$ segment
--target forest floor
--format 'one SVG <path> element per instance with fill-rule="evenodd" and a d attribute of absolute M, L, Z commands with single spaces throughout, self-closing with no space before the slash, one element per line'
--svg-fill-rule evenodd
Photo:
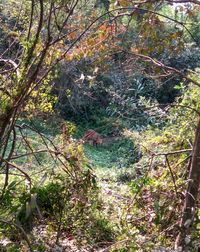
<path fill-rule="evenodd" d="M 111 247 L 112 247 L 113 243 L 108 243 L 101 246 L 95 248 L 88 246 L 77 246 L 77 242 L 74 237 L 66 233 L 61 233 L 59 240 L 59 245 L 55 243 L 56 239 L 57 232 L 53 232 L 51 231 L 51 235 L 49 235 L 49 226 L 45 224 L 42 224 L 35 226 L 32 232 L 32 236 L 34 237 L 34 244 L 37 245 L 42 241 L 43 244 L 45 244 L 45 250 L 40 251 L 53 252 L 106 252 L 110 251 Z M 123 204 L 127 203 L 127 196 L 123 195 L 125 191 L 122 192 L 122 189 L 119 183 L 114 184 L 113 181 L 110 185 L 109 181 L 103 180 L 99 182 L 101 199 L 102 197 L 104 204 L 104 210 L 109 216 L 111 221 L 116 222 L 120 217 L 122 215 L 121 208 Z M 0 240 L 0 251 L 4 252 L 5 251 L 19 251 L 16 246 L 16 250 L 8 250 L 11 245 L 13 249 L 13 241 L 6 238 Z M 24 251 L 28 251 L 26 249 L 26 245 L 24 242 Z"/>
<path fill-rule="evenodd" d="M 55 244 L 57 233 L 56 231 L 49 230 L 49 226 L 44 223 L 40 223 L 34 227 L 31 237 L 33 244 L 38 244 L 42 243 L 45 247 L 40 250 L 35 250 L 33 251 L 66 252 L 108 252 L 119 247 L 119 252 L 130 251 L 122 248 L 126 247 L 127 237 L 125 226 L 133 216 L 129 214 L 129 207 L 131 208 L 133 198 L 133 194 L 131 192 L 130 181 L 134 180 L 136 175 L 132 164 L 135 162 L 137 154 L 131 141 L 127 141 L 127 138 L 108 145 L 95 147 L 88 144 L 84 145 L 84 152 L 90 166 L 96 178 L 97 184 L 99 188 L 99 196 L 103 206 L 103 213 L 112 225 L 112 229 L 115 237 L 113 241 L 95 244 L 95 243 L 91 241 L 92 246 L 81 244 L 79 248 L 76 238 L 66 232 L 60 234 L 59 243 Z M 38 155 L 38 160 L 26 159 L 25 158 L 20 160 L 21 163 L 26 163 L 26 169 L 30 161 L 33 168 L 33 160 L 35 167 L 33 175 L 38 176 L 38 171 L 36 175 L 38 163 L 42 161 L 46 163 L 50 172 L 55 163 L 49 158 L 44 159 L 44 155 Z M 13 250 L 9 250 L 9 245 L 13 245 L 13 241 L 6 239 L 0 238 L 0 251 L 26 251 L 27 245 L 24 241 L 22 245 L 25 250 Z M 44 148 L 43 144 L 36 133 L 31 132 L 31 136 L 27 139 L 33 146 L 39 149 Z M 58 140 L 56 134 L 52 134 L 51 131 L 43 131 L 47 129 L 41 125 L 43 134 L 47 135 L 50 138 Z M 30 134 L 30 130 L 27 130 L 26 134 Z M 157 251 L 169 251 L 167 250 L 154 250 Z M 46 166 L 44 165 L 44 169 L 46 173 Z M 39 173 L 41 177 L 43 173 Z M 17 241 L 14 242 L 17 246 Z M 121 238 L 115 238 L 119 236 Z"/>

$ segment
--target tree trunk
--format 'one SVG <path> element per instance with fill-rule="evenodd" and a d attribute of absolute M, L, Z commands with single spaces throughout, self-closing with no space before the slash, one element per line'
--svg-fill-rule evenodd
<path fill-rule="evenodd" d="M 192 159 L 190 169 L 188 184 L 186 192 L 184 205 L 183 209 L 183 213 L 180 225 L 180 232 L 177 238 L 176 242 L 175 247 L 181 246 L 183 250 L 184 251 L 188 251 L 190 245 L 190 241 L 189 236 L 193 222 L 196 212 L 196 206 L 200 184 L 200 117 L 199 119 L 196 131 L 194 144 L 193 148 Z"/>

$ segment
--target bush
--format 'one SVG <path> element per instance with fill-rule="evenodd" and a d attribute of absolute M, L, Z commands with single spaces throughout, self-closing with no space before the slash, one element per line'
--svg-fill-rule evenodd
<path fill-rule="evenodd" d="M 61 174 L 54 176 L 50 182 L 43 187 L 39 188 L 34 188 L 32 192 L 37 194 L 37 201 L 42 214 L 48 221 L 49 225 L 55 230 L 61 232 L 65 232 L 76 237 L 79 242 L 85 240 L 90 243 L 93 241 L 93 243 L 112 239 L 112 232 L 108 222 L 101 216 L 99 214 L 102 208 L 100 200 L 98 198 L 98 188 L 94 177 L 90 171 L 85 171 L 74 179 L 68 177 Z"/>

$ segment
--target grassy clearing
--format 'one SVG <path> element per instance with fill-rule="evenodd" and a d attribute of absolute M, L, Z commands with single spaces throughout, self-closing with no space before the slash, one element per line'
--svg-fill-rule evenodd
<path fill-rule="evenodd" d="M 82 248 L 87 243 L 91 248 L 96 247 L 107 246 L 115 241 L 116 237 L 120 237 L 124 233 L 122 224 L 125 214 L 127 203 L 131 197 L 129 185 L 130 180 L 123 176 L 129 171 L 131 175 L 134 168 L 129 168 L 137 159 L 137 152 L 132 142 L 127 139 L 123 139 L 109 144 L 96 147 L 85 143 L 83 150 L 85 157 L 96 176 L 97 186 L 97 190 L 92 186 L 90 191 L 87 191 L 89 200 L 85 207 L 85 192 L 81 192 L 85 187 L 79 187 L 80 180 L 77 185 L 72 183 L 71 179 L 64 174 L 60 168 L 55 157 L 54 158 L 48 153 L 35 153 L 34 155 L 20 156 L 26 153 L 47 148 L 47 144 L 52 149 L 51 142 L 52 140 L 58 148 L 61 146 L 61 133 L 58 125 L 54 122 L 50 123 L 37 120 L 33 122 L 27 121 L 28 122 L 20 121 L 19 125 L 27 124 L 36 129 L 35 131 L 28 128 L 23 129 L 23 137 L 19 130 L 17 132 L 20 139 L 16 154 L 20 157 L 13 161 L 17 165 L 23 167 L 23 171 L 27 173 L 31 178 L 32 182 L 32 193 L 37 193 L 38 200 L 40 198 L 40 209 L 48 218 L 46 229 L 51 226 L 59 226 L 58 213 L 63 207 L 61 203 L 65 198 L 64 194 L 70 195 L 77 190 L 77 195 L 84 194 L 78 203 L 67 206 L 63 218 L 63 231 L 67 236 L 76 238 Z M 26 204 L 30 197 L 27 187 L 27 178 L 18 170 L 13 167 L 9 180 L 9 184 L 5 200 L 11 202 L 5 202 L 7 207 L 2 209 L 1 217 L 10 219 L 10 217 L 20 213 L 23 217 L 27 210 Z M 0 177 L 2 187 L 5 179 L 5 175 L 1 173 Z M 84 160 L 83 165 L 83 170 L 88 170 L 88 164 Z M 68 145 L 66 150 L 73 154 L 73 148 Z M 7 233 L 12 232 L 9 226 L 6 232 L 1 238 L 6 237 Z M 54 231 L 50 228 L 49 236 L 55 236 Z M 40 228 L 40 222 L 36 221 L 34 226 Z M 69 229 L 64 229 L 65 224 L 71 225 Z M 40 130 L 45 138 L 35 132 Z M 51 220 L 50 209 L 55 216 Z M 80 213 L 80 209 L 84 209 L 84 215 Z M 58 184 L 59 186 L 57 192 L 55 188 Z M 86 181 L 87 176 L 82 178 Z M 65 187 L 63 184 L 65 180 Z M 41 246 L 46 245 L 42 243 Z"/>
<path fill-rule="evenodd" d="M 86 143 L 84 149 L 86 157 L 91 161 L 92 166 L 96 169 L 96 168 L 103 169 L 113 169 L 111 168 L 121 169 L 129 167 L 131 164 L 135 163 L 138 159 L 138 155 L 137 150 L 132 142 L 128 139 L 123 139 L 119 140 L 112 143 L 108 143 L 110 144 L 95 147 Z"/>

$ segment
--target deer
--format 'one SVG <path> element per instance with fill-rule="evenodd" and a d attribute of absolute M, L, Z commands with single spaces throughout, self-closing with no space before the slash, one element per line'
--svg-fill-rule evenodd
<path fill-rule="evenodd" d="M 101 145 L 103 142 L 102 138 L 100 134 L 93 130 L 90 129 L 86 131 L 82 139 L 82 140 L 91 144 L 95 146 Z"/>

